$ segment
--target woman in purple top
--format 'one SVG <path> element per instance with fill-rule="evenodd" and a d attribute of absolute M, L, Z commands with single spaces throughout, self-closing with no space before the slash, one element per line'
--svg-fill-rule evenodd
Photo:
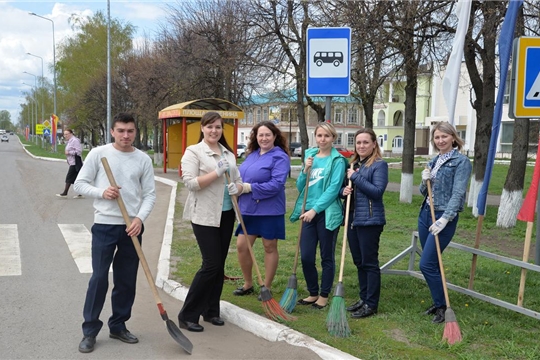
<path fill-rule="evenodd" d="M 67 198 L 67 196 L 70 186 L 75 183 L 80 167 L 77 166 L 76 161 L 76 156 L 82 156 L 82 148 L 80 140 L 73 134 L 73 130 L 67 128 L 64 132 L 64 138 L 68 141 L 65 147 L 65 153 L 69 167 L 65 182 L 65 188 L 63 192 L 55 195 L 61 198 Z M 74 198 L 83 198 L 83 195 L 75 195 Z M 82 168 L 82 158 L 80 165 Z"/>
<path fill-rule="evenodd" d="M 278 128 L 271 121 L 264 121 L 254 126 L 251 132 L 246 152 L 248 155 L 239 168 L 243 184 L 242 194 L 239 198 L 239 206 L 248 234 L 244 234 L 240 226 L 236 229 L 238 258 L 242 271 L 245 284 L 232 293 L 238 296 L 248 295 L 254 292 L 252 274 L 253 264 L 247 244 L 248 240 L 253 247 L 256 238 L 261 236 L 265 252 L 265 287 L 270 289 L 277 269 L 279 258 L 277 244 L 277 239 L 285 239 L 285 220 L 284 216 L 286 211 L 285 192 L 286 179 L 290 170 L 290 161 L 286 139 Z"/>

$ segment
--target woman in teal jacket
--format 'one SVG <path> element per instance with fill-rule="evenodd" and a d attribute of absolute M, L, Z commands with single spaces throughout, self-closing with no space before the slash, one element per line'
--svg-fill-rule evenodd
<path fill-rule="evenodd" d="M 337 235 L 343 220 L 343 206 L 339 194 L 345 174 L 346 160 L 332 145 L 337 137 L 336 131 L 332 124 L 324 122 L 315 127 L 315 137 L 318 148 L 306 150 L 304 168 L 297 179 L 297 187 L 300 193 L 290 218 L 291 221 L 302 220 L 302 233 L 300 241 L 301 264 L 309 293 L 308 297 L 297 301 L 301 305 L 310 305 L 317 309 L 323 309 L 327 304 L 335 273 L 335 250 Z M 320 247 L 322 272 L 320 287 L 316 261 L 317 244 Z M 306 200 L 305 212 L 301 215 L 306 179 L 309 173 L 309 185 L 308 196 Z"/>

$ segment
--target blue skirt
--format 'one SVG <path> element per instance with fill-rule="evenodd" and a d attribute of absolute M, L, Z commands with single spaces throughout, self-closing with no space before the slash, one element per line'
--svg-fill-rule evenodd
<path fill-rule="evenodd" d="M 244 215 L 243 220 L 249 235 L 255 235 L 269 240 L 278 239 L 285 239 L 285 219 L 284 215 L 268 216 L 258 216 Z M 239 224 L 236 230 L 235 235 L 243 234 L 243 231 L 240 224 Z"/>

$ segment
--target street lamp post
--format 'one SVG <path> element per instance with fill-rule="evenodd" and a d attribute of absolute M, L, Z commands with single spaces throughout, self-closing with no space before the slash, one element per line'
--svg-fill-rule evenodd
<path fill-rule="evenodd" d="M 41 60 L 42 67 L 41 80 L 41 86 L 43 89 L 44 79 L 44 74 L 43 59 L 42 57 L 32 54 L 28 52 L 27 55 L 28 55 L 42 59 Z M 42 98 L 42 121 L 45 119 L 44 114 L 44 105 L 43 96 Z"/>
<path fill-rule="evenodd" d="M 24 71 L 23 73 L 25 73 L 29 75 L 34 76 L 35 82 L 34 88 L 35 86 L 34 93 L 34 99 L 36 106 L 36 129 L 37 127 L 38 108 L 37 93 L 37 78 L 38 76 L 28 72 Z M 37 138 L 36 136 L 35 142 L 37 145 Z M 27 83 L 26 85 L 28 85 Z"/>
<path fill-rule="evenodd" d="M 31 113 L 32 115 L 32 116 L 30 120 L 31 136 L 32 134 L 35 138 L 35 133 L 34 118 L 36 123 L 37 123 L 37 106 L 34 110 L 33 108 Z M 33 94 L 30 96 L 35 105 L 37 103 L 35 99 L 34 95 L 35 94 Z M 21 83 L 28 86 L 30 86 L 33 90 L 34 86 L 31 85 L 24 82 Z M 30 108 L 32 107 L 31 105 Z M 35 113 L 35 117 L 34 115 Z"/>
<path fill-rule="evenodd" d="M 51 22 L 52 26 L 53 44 L 53 68 L 54 90 L 54 97 L 53 95 L 54 100 L 53 111 L 56 116 L 58 116 L 57 111 L 57 88 L 56 67 L 55 46 L 54 22 L 53 20 L 36 14 L 37 13 L 30 12 L 29 14 L 46 20 Z M 57 147 L 56 134 L 51 134 L 51 136 L 55 136 L 54 147 L 54 151 L 56 152 L 57 151 Z"/>

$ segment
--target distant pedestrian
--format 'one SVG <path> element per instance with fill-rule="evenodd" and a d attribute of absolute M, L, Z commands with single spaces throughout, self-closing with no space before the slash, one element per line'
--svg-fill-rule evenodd
<path fill-rule="evenodd" d="M 110 333 L 108 337 L 132 344 L 138 342 L 137 337 L 128 331 L 125 323 L 130 319 L 136 291 L 136 283 L 139 260 L 132 239 L 134 235 L 142 242 L 143 225 L 153 208 L 156 201 L 154 172 L 150 156 L 132 146 L 136 135 L 135 120 L 131 114 L 120 113 L 114 117 L 110 133 L 115 142 L 91 150 L 88 155 L 74 186 L 78 192 L 94 199 L 94 224 L 92 228 L 92 266 L 93 272 L 89 282 L 83 311 L 84 321 L 82 325 L 83 338 L 79 345 L 79 351 L 85 353 L 93 351 L 97 336 L 103 325 L 99 318 L 107 295 L 110 269 L 112 263 L 114 285 L 111 296 L 112 314 L 108 322 Z M 111 186 L 101 161 L 102 157 L 106 157 L 119 187 Z M 116 200 L 121 194 L 132 224 L 128 229 Z"/>
<path fill-rule="evenodd" d="M 305 164 L 296 181 L 297 188 L 300 192 L 290 219 L 291 221 L 302 220 L 302 232 L 300 242 L 301 262 L 309 296 L 297 302 L 301 305 L 310 305 L 314 308 L 321 309 L 327 306 L 328 301 L 335 275 L 335 248 L 339 229 L 343 221 L 343 207 L 339 195 L 343 182 L 347 161 L 332 145 L 337 138 L 337 133 L 332 123 L 322 122 L 315 129 L 315 137 L 318 148 L 306 149 L 305 154 Z M 322 273 L 320 287 L 316 259 L 317 245 L 320 249 Z M 301 214 L 305 185 L 307 176 L 309 176 L 309 189 L 305 207 L 306 211 Z"/>
<path fill-rule="evenodd" d="M 354 137 L 355 141 L 355 153 L 351 161 L 353 168 L 347 170 L 347 186 L 343 188 L 343 196 L 351 195 L 349 221 L 346 228 L 349 246 L 354 263 L 357 269 L 357 274 L 359 285 L 359 299 L 346 309 L 352 312 L 351 318 L 363 318 L 371 316 L 377 313 L 380 296 L 381 278 L 379 263 L 379 250 L 380 236 L 386 223 L 383 196 L 388 183 L 388 164 L 382 159 L 382 155 L 375 132 L 367 127 L 357 131 Z M 348 186 L 349 179 L 352 183 L 352 187 Z"/>
<path fill-rule="evenodd" d="M 433 303 L 423 314 L 428 315 L 434 315 L 432 323 L 445 323 L 446 304 L 434 235 L 438 235 L 441 253 L 447 247 L 455 233 L 459 217 L 459 212 L 463 211 L 467 188 L 472 169 L 470 161 L 467 157 L 459 152 L 464 144 L 463 140 L 459 137 L 454 127 L 447 122 L 440 122 L 434 126 L 431 132 L 431 145 L 440 152 L 428 164 L 428 169 L 422 170 L 422 181 L 420 185 L 420 191 L 425 197 L 421 207 L 418 219 L 418 226 L 419 238 L 423 249 L 420 261 L 420 269 L 431 292 Z M 427 186 L 427 180 L 431 180 L 433 203 L 436 220 L 433 224 L 430 208 Z"/>
<path fill-rule="evenodd" d="M 83 164 L 82 159 L 82 148 L 80 140 L 74 135 L 72 129 L 66 129 L 64 132 L 64 137 L 67 141 L 65 148 L 65 153 L 69 167 L 68 172 L 66 176 L 65 183 L 65 188 L 63 192 L 55 195 L 61 198 L 67 198 L 68 192 L 71 185 L 74 184 L 78 174 Z M 83 198 L 83 196 L 79 194 L 74 196 L 74 198 Z"/>
<path fill-rule="evenodd" d="M 278 239 L 285 239 L 285 215 L 286 211 L 285 192 L 285 186 L 290 168 L 290 159 L 287 146 L 287 141 L 275 124 L 269 121 L 264 121 L 254 126 L 251 132 L 246 158 L 239 168 L 243 183 L 243 193 L 239 198 L 239 206 L 248 234 L 244 234 L 240 225 L 236 230 L 238 259 L 243 274 L 244 285 L 233 291 L 234 295 L 241 296 L 253 293 L 252 269 L 253 263 L 247 244 L 248 240 L 253 247 L 256 238 L 261 237 L 264 248 L 265 277 L 264 282 L 265 287 L 270 290 L 279 263 L 278 244 Z"/>
<path fill-rule="evenodd" d="M 223 290 L 224 268 L 234 227 L 235 217 L 231 196 L 238 194 L 242 191 L 242 182 L 236 163 L 236 155 L 228 144 L 224 135 L 224 121 L 217 112 L 208 112 L 201 117 L 199 142 L 186 148 L 181 160 L 182 179 L 189 192 L 184 207 L 184 219 L 191 221 L 192 228 L 201 253 L 202 265 L 194 277 L 183 305 L 178 317 L 180 327 L 197 333 L 204 330 L 198 319 L 203 315 L 203 320 L 217 326 L 223 326 L 224 322 L 220 315 L 220 298 Z M 230 174 L 231 184 L 226 181 L 225 171 Z"/>

